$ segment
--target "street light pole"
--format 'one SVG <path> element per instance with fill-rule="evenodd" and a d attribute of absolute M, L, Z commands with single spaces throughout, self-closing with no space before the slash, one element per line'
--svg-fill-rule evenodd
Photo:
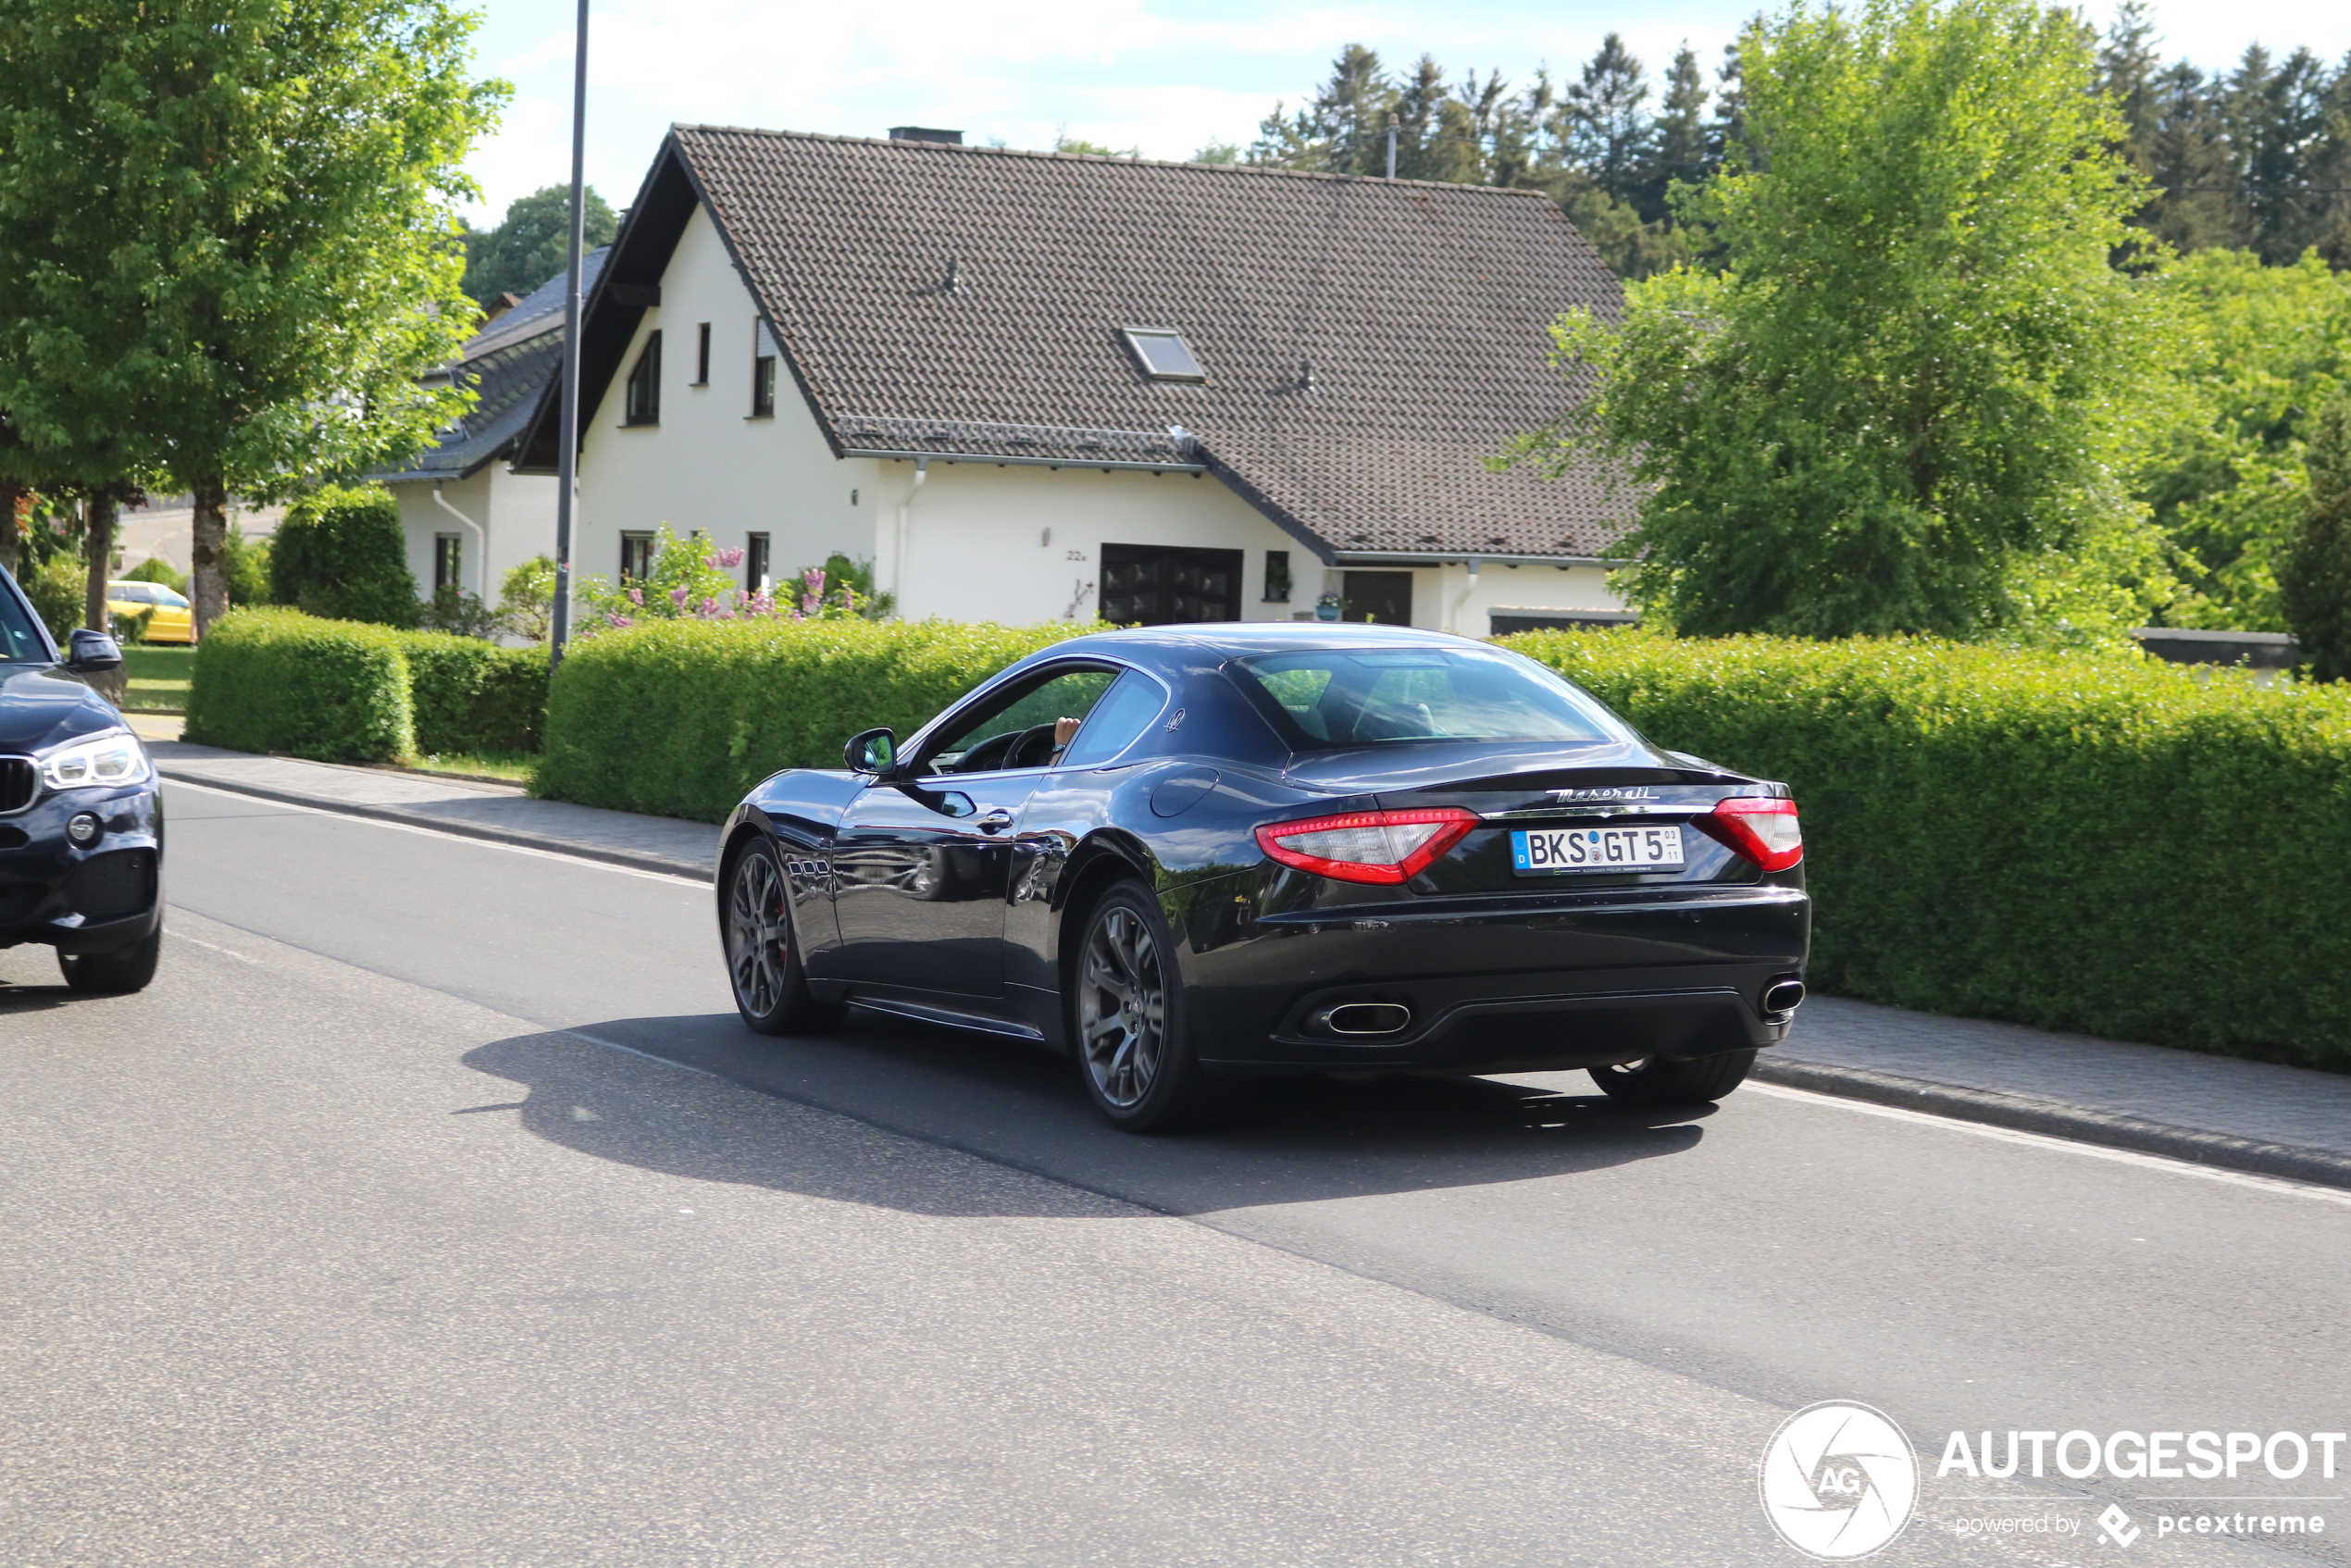
<path fill-rule="evenodd" d="M 575 500 L 577 482 L 581 309 L 581 273 L 584 239 L 584 119 L 587 81 L 590 0 L 578 0 L 576 38 L 567 259 L 560 405 L 555 583 L 552 619 L 551 670 L 561 662 L 570 635 Z"/>

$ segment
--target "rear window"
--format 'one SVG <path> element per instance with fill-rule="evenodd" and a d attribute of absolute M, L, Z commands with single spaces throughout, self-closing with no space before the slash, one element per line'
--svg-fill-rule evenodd
<path fill-rule="evenodd" d="M 1236 675 L 1296 750 L 1318 750 L 1416 740 L 1531 741 L 1585 743 L 1630 740 L 1630 733 L 1591 697 L 1541 665 L 1501 650 L 1465 649 L 1319 650 L 1237 660 Z"/>

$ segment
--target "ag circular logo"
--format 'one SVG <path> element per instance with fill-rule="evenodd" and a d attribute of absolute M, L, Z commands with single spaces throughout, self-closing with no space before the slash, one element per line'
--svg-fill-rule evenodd
<path fill-rule="evenodd" d="M 1843 1401 L 1824 1401 L 1797 1412 L 1782 1425 L 1768 1445 L 1760 1474 L 1760 1493 L 1765 1513 L 1783 1540 L 1809 1555 L 1825 1561 L 1846 1561 L 1868 1557 L 1897 1538 L 1910 1519 L 1918 1493 L 1918 1463 L 1908 1439 L 1890 1419 L 1872 1407 Z"/>

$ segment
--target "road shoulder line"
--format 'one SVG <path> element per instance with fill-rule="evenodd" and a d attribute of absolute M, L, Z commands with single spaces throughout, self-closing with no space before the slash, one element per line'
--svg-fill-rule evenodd
<path fill-rule="evenodd" d="M 1752 1075 L 1758 1081 L 1927 1114 L 2300 1182 L 2351 1189 L 2351 1155 L 2312 1147 L 2272 1142 L 2177 1126 L 2038 1097 L 1941 1083 L 1868 1069 L 1773 1057 L 1768 1052 L 1759 1056 Z"/>
<path fill-rule="evenodd" d="M 708 864 L 643 852 L 610 849 L 572 839 L 485 826 L 395 806 L 356 803 L 209 775 L 182 774 L 165 763 L 156 769 L 167 780 L 247 796 L 277 803 L 380 820 L 406 827 L 689 878 L 707 884 L 715 879 Z"/>

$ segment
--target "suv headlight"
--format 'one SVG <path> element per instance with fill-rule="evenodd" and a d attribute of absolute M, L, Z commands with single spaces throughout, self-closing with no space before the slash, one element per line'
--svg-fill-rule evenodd
<path fill-rule="evenodd" d="M 127 730 L 111 730 L 60 746 L 40 755 L 44 784 L 55 790 L 118 786 L 144 781 L 151 774 L 146 755 L 135 737 Z"/>

